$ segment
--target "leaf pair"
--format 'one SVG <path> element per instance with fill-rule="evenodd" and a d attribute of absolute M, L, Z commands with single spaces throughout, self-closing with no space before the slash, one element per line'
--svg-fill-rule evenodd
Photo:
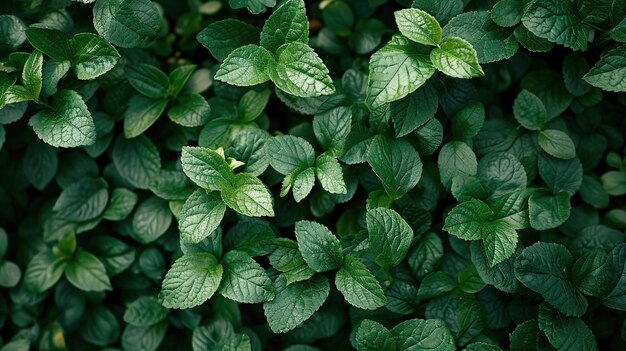
<path fill-rule="evenodd" d="M 126 76 L 129 82 L 141 95 L 135 95 L 129 100 L 124 119 L 124 135 L 128 138 L 137 137 L 153 125 L 169 105 L 168 116 L 172 122 L 187 127 L 197 127 L 205 124 L 209 117 L 211 109 L 207 101 L 198 93 L 186 91 L 185 85 L 195 70 L 196 65 L 183 65 L 173 70 L 169 76 L 157 67 L 147 64 L 137 64 L 126 68 Z"/>
<path fill-rule="evenodd" d="M 304 0 L 287 0 L 275 9 L 263 26 L 262 31 L 238 21 L 228 20 L 214 23 L 198 35 L 198 40 L 205 46 L 219 59 L 224 59 L 214 78 L 235 86 L 252 86 L 272 80 L 278 88 L 292 95 L 303 97 L 329 95 L 335 92 L 328 70 L 322 61 L 308 44 L 308 24 Z M 227 34 L 228 40 L 224 40 L 221 34 L 234 29 L 238 32 Z"/>

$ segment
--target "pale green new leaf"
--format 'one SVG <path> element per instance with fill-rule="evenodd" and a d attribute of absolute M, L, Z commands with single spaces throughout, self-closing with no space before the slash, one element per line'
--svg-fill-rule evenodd
<path fill-rule="evenodd" d="M 211 297 L 217 290 L 222 279 L 223 269 L 222 265 L 218 263 L 217 259 L 209 253 L 201 252 L 185 254 L 176 260 L 166 275 L 163 281 L 161 292 L 159 296 L 164 307 L 169 308 L 184 309 L 199 306 Z"/>
<path fill-rule="evenodd" d="M 474 77 L 484 76 L 484 72 L 479 64 L 476 51 L 470 43 L 463 39 L 451 36 L 442 44 L 437 48 L 433 49 L 430 54 L 430 58 L 434 66 L 446 75 L 456 78 L 463 78 L 468 79 Z"/>
<path fill-rule="evenodd" d="M 231 52 L 220 66 L 215 75 L 215 79 L 232 85 L 241 86 L 251 86 L 263 83 L 270 79 L 268 72 L 269 67 L 276 65 L 274 58 L 271 52 L 264 48 L 259 46 L 251 44 L 239 47 Z"/>
<path fill-rule="evenodd" d="M 111 284 L 106 272 L 105 266 L 102 263 L 96 256 L 86 251 L 78 249 L 74 256 L 74 257 L 68 261 L 65 270 L 65 275 L 70 283 L 81 290 L 86 291 L 95 291 L 112 290 Z"/>
<path fill-rule="evenodd" d="M 315 152 L 310 143 L 300 137 L 288 135 L 274 137 L 267 141 L 267 146 L 268 150 L 272 150 L 270 153 L 270 164 L 275 170 L 284 175 L 288 175 L 295 170 L 308 168 L 314 165 L 315 159 Z"/>
<path fill-rule="evenodd" d="M 442 34 L 442 29 L 436 19 L 430 14 L 422 10 L 414 8 L 410 8 L 394 12 L 395 20 L 399 30 L 404 36 L 413 41 L 422 44 L 436 46 L 441 42 Z"/>
<path fill-rule="evenodd" d="M 179 228 L 182 241 L 193 243 L 197 243 L 201 241 L 218 228 L 226 210 L 226 206 L 222 200 L 218 192 L 208 192 L 203 189 L 198 189 L 186 200 L 181 210 L 179 217 Z"/>
<path fill-rule="evenodd" d="M 304 0 L 289 0 L 281 2 L 283 3 L 274 10 L 265 23 L 260 34 L 260 45 L 271 52 L 275 52 L 281 46 L 287 43 L 298 42 L 306 44 L 308 41 L 309 29 Z"/>
<path fill-rule="evenodd" d="M 225 186 L 221 191 L 222 200 L 232 209 L 241 214 L 252 217 L 256 217 L 267 216 L 274 217 L 273 203 L 273 199 L 271 194 L 265 185 L 257 178 L 249 174 L 241 173 L 233 177 L 231 183 Z"/>
<path fill-rule="evenodd" d="M 336 158 L 326 155 L 322 155 L 317 158 L 316 163 L 315 171 L 317 178 L 320 182 L 322 188 L 332 194 L 346 194 L 347 190 L 343 176 L 343 172 L 341 166 Z"/>
<path fill-rule="evenodd" d="M 98 35 L 87 33 L 79 33 L 69 41 L 69 45 L 72 51 L 72 65 L 77 78 L 83 80 L 91 80 L 96 78 L 111 70 L 117 63 L 121 56 L 114 47 Z"/>
<path fill-rule="evenodd" d="M 212 191 L 220 190 L 227 186 L 234 176 L 232 169 L 230 168 L 223 155 L 211 149 L 199 147 L 183 147 L 181 158 L 181 162 L 184 173 L 195 183 L 199 186 L 207 190 Z"/>
<path fill-rule="evenodd" d="M 272 80 L 278 88 L 292 95 L 302 97 L 310 97 L 334 94 L 335 88 L 329 75 L 329 71 L 317 54 L 308 45 L 301 43 L 288 43 L 276 49 L 276 64 L 270 66 L 270 76 Z"/>

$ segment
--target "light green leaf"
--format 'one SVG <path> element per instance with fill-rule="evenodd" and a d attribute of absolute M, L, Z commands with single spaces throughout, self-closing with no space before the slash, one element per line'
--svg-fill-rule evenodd
<path fill-rule="evenodd" d="M 369 147 L 367 154 L 367 161 L 381 181 L 387 194 L 394 198 L 399 198 L 416 186 L 421 177 L 423 166 L 419 156 L 413 147 L 405 139 L 392 139 L 379 135 L 374 138 Z"/>
<path fill-rule="evenodd" d="M 523 89 L 516 98 L 513 105 L 513 110 L 515 118 L 524 128 L 531 130 L 542 130 L 548 118 L 546 109 L 543 103 L 536 95 L 525 89 Z"/>
<path fill-rule="evenodd" d="M 24 276 L 23 281 L 26 288 L 32 292 L 41 293 L 50 288 L 60 279 L 67 265 L 67 257 L 57 257 L 50 251 L 46 251 L 37 254 L 29 260 Z"/>
<path fill-rule="evenodd" d="M 347 255 L 341 267 L 336 275 L 335 283 L 338 289 L 343 295 L 347 302 L 358 308 L 371 310 L 379 308 L 385 305 L 387 301 L 381 286 L 374 276 L 365 265 L 352 255 Z"/>
<path fill-rule="evenodd" d="M 219 293 L 228 298 L 241 303 L 259 303 L 272 300 L 275 296 L 275 289 L 272 282 L 261 265 L 260 265 L 246 253 L 242 251 L 233 250 L 228 252 L 223 256 L 222 263 L 224 270 L 223 277 L 219 289 Z"/>
<path fill-rule="evenodd" d="M 207 193 L 204 189 L 197 189 L 185 202 L 179 216 L 179 225 L 181 240 L 185 242 L 196 243 L 201 241 L 218 228 L 226 210 L 226 205 L 222 200 L 220 194 L 216 192 Z"/>
<path fill-rule="evenodd" d="M 428 48 L 412 42 L 407 38 L 401 35 L 394 35 L 389 43 L 388 43 L 370 57 L 367 99 L 368 103 L 374 108 L 379 107 L 386 103 L 398 100 L 412 93 L 425 83 L 434 73 L 435 69 L 430 61 Z"/>
<path fill-rule="evenodd" d="M 312 167 L 306 169 L 302 171 L 294 170 L 297 174 L 293 180 L 292 191 L 295 202 L 299 202 L 308 196 L 312 189 L 314 185 L 315 181 L 315 169 Z M 288 177 L 285 177 L 286 182 Z"/>
<path fill-rule="evenodd" d="M 106 273 L 105 267 L 99 259 L 89 252 L 78 249 L 73 258 L 68 261 L 65 270 L 65 275 L 69 282 L 80 290 L 87 291 L 95 291 L 112 290 L 112 286 Z"/>
<path fill-rule="evenodd" d="M 563 131 L 552 129 L 546 129 L 538 133 L 538 142 L 540 147 L 547 153 L 552 156 L 562 159 L 570 159 L 576 156 L 576 151 L 575 146 L 571 138 Z"/>
<path fill-rule="evenodd" d="M 347 191 L 341 166 L 335 157 L 324 155 L 320 155 L 316 161 L 315 173 L 322 187 L 331 194 L 346 194 Z"/>
<path fill-rule="evenodd" d="M 218 263 L 217 259 L 209 253 L 201 252 L 196 253 L 189 253 L 177 259 L 167 273 L 163 281 L 161 291 L 159 297 L 164 307 L 168 308 L 183 309 L 199 306 L 211 297 L 217 290 L 222 279 L 223 269 L 222 265 Z"/>
<path fill-rule="evenodd" d="M 79 33 L 69 41 L 69 45 L 72 51 L 72 64 L 77 78 L 83 80 L 91 80 L 104 74 L 112 69 L 117 63 L 121 56 L 113 46 L 97 35 L 88 33 Z"/>
<path fill-rule="evenodd" d="M 273 203 L 273 199 L 271 194 L 263 183 L 257 178 L 249 174 L 241 173 L 233 177 L 231 183 L 225 186 L 222 190 L 221 195 L 224 202 L 231 208 L 237 212 L 246 216 L 255 217 L 267 216 L 274 217 Z"/>
<path fill-rule="evenodd" d="M 221 190 L 231 182 L 234 176 L 233 172 L 222 155 L 217 152 L 207 148 L 197 147 L 183 147 L 181 158 L 181 162 L 184 173 L 195 183 L 202 188 L 211 191 Z"/>
<path fill-rule="evenodd" d="M 293 329 L 311 317 L 321 306 L 329 295 L 330 286 L 327 278 L 318 274 L 309 280 L 293 283 L 288 286 L 285 276 L 281 275 L 273 282 L 276 289 L 276 297 L 271 301 L 264 303 L 263 307 L 270 329 L 275 333 L 284 333 Z"/>
<path fill-rule="evenodd" d="M 413 239 L 413 231 L 406 221 L 395 210 L 380 207 L 371 210 L 367 212 L 366 217 L 367 227 L 369 235 L 369 244 L 370 252 L 375 262 L 382 267 L 389 268 L 397 265 L 404 259 L 408 252 L 409 247 Z"/>
<path fill-rule="evenodd" d="M 519 281 L 530 289 L 542 295 L 544 299 L 562 313 L 568 316 L 580 316 L 584 314 L 587 308 L 587 301 L 570 280 L 569 271 L 573 261 L 573 257 L 563 245 L 552 243 L 539 242 L 524 249 L 521 255 L 517 257 L 515 264 L 515 274 Z"/>
<path fill-rule="evenodd" d="M 604 190 L 610 195 L 615 196 L 620 196 L 626 194 L 626 172 L 616 171 L 609 171 L 601 176 L 601 179 Z"/>
<path fill-rule="evenodd" d="M 422 44 L 436 46 L 441 42 L 442 34 L 442 29 L 436 19 L 431 15 L 425 11 L 415 8 L 411 8 L 394 12 L 395 20 L 399 30 L 404 36 L 413 41 Z"/>
<path fill-rule="evenodd" d="M 484 76 L 484 72 L 479 64 L 476 51 L 470 43 L 463 39 L 451 36 L 442 44 L 431 51 L 430 56 L 433 65 L 440 71 L 449 76 L 456 78 L 463 78 L 468 79 L 474 77 Z"/>
<path fill-rule="evenodd" d="M 22 82 L 27 93 L 30 99 L 35 101 L 39 100 L 39 96 L 42 89 L 43 81 L 43 57 L 41 51 L 35 50 L 30 55 L 24 65 L 24 68 L 22 72 Z"/>
<path fill-rule="evenodd" d="M 607 91 L 618 92 L 626 92 L 626 44 L 610 50 L 605 54 L 604 54 L 591 70 L 584 75 L 583 78 L 589 84 Z"/>
<path fill-rule="evenodd" d="M 162 26 L 162 18 L 156 5 L 151 0 L 99 0 L 93 8 L 93 24 L 96 31 L 106 39 L 115 45 L 126 48 L 149 46 L 161 32 Z"/>
<path fill-rule="evenodd" d="M 268 150 L 273 150 L 270 154 L 270 164 L 275 170 L 284 175 L 288 175 L 295 170 L 300 169 L 305 169 L 313 166 L 315 161 L 315 152 L 312 146 L 305 140 L 299 137 L 290 135 L 274 137 L 267 141 L 267 146 Z"/>
<path fill-rule="evenodd" d="M 335 90 L 327 68 L 317 54 L 308 45 L 301 43 L 289 43 L 279 47 L 276 51 L 276 65 L 270 65 L 270 76 L 272 80 L 278 88 L 292 95 L 302 97 L 310 97 L 333 94 Z"/>
<path fill-rule="evenodd" d="M 269 17 L 264 25 L 260 35 L 260 45 L 271 52 L 276 52 L 279 47 L 286 43 L 299 42 L 307 45 L 308 39 L 309 29 L 304 0 L 287 0 L 277 7 Z"/>
<path fill-rule="evenodd" d="M 63 147 L 67 148 L 93 144 L 96 139 L 96 129 L 91 115 L 86 105 L 80 95 L 72 90 L 62 90 L 53 96 L 52 109 L 45 109 L 32 116 L 29 122 L 35 132 L 40 139 L 49 144 L 56 147 Z"/>
<path fill-rule="evenodd" d="M 218 70 L 215 75 L 215 79 L 232 85 L 241 86 L 251 86 L 263 83 L 269 80 L 268 67 L 272 66 L 276 64 L 271 52 L 264 48 L 256 45 L 245 45 L 233 50 L 226 58 Z"/>
<path fill-rule="evenodd" d="M 343 253 L 340 247 L 340 242 L 331 232 L 327 227 L 318 223 L 309 221 L 297 221 L 295 227 L 295 233 L 298 243 L 298 247 L 306 263 L 316 272 L 321 272 L 335 269 L 341 266 L 343 259 Z"/>

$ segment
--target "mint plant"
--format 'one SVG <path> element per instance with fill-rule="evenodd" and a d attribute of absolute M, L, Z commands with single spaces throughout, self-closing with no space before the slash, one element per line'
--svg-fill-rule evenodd
<path fill-rule="evenodd" d="M 23 0 L 0 2 L 0 331 L 0 350 L 284 350 L 288 351 L 343 350 L 375 351 L 622 350 L 626 340 L 626 145 L 626 3 L 607 0 L 188 0 Z"/>

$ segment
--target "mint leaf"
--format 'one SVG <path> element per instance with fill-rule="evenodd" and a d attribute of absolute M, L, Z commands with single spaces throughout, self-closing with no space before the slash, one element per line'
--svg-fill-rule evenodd
<path fill-rule="evenodd" d="M 538 318 L 539 327 L 546 335 L 551 345 L 558 349 L 562 349 L 570 346 L 568 345 L 576 345 L 582 349 L 589 350 L 597 350 L 598 348 L 595 335 L 585 324 L 581 319 L 572 317 L 565 317 L 546 304 L 542 304 L 539 309 L 539 320 Z"/>
<path fill-rule="evenodd" d="M 184 173 L 195 183 L 202 188 L 211 191 L 220 190 L 227 186 L 233 180 L 234 176 L 233 172 L 224 158 L 224 156 L 208 148 L 196 147 L 183 147 L 181 158 L 181 162 Z"/>
<path fill-rule="evenodd" d="M 160 99 L 166 97 L 170 84 L 169 78 L 161 69 L 149 64 L 137 64 L 131 66 L 125 70 L 126 76 L 130 84 L 139 92 L 149 98 L 154 99 Z M 135 104 L 130 103 L 131 107 Z"/>
<path fill-rule="evenodd" d="M 159 297 L 164 307 L 180 309 L 195 307 L 200 305 L 210 298 L 217 290 L 222 278 L 223 270 L 222 266 L 212 254 L 198 252 L 200 253 L 190 253 L 177 259 L 167 273 L 163 281 L 161 291 Z"/>
<path fill-rule="evenodd" d="M 286 135 L 274 137 L 267 142 L 267 146 L 269 150 L 273 150 L 275 152 L 270 153 L 270 164 L 275 170 L 284 175 L 287 175 L 297 169 L 304 169 L 313 166 L 315 161 L 315 152 L 312 146 L 305 140 L 296 136 Z"/>
<path fill-rule="evenodd" d="M 350 109 L 343 107 L 338 107 L 327 112 L 315 115 L 312 123 L 315 136 L 329 156 L 340 156 L 343 152 L 346 140 L 351 130 L 352 124 L 352 112 Z"/>
<path fill-rule="evenodd" d="M 298 282 L 287 285 L 286 279 L 284 275 L 280 275 L 274 282 L 276 289 L 276 297 L 271 301 L 264 303 L 263 308 L 268 323 L 271 330 L 276 333 L 284 333 L 295 328 L 301 323 L 309 319 L 321 306 L 328 296 L 330 288 L 327 278 L 319 275 L 315 276 L 309 280 Z"/>
<path fill-rule="evenodd" d="M 233 300 L 244 303 L 258 303 L 272 300 L 275 295 L 275 287 L 263 268 L 246 253 L 241 251 L 234 250 L 225 254 L 222 261 L 224 272 L 222 280 L 218 292 L 224 296 Z"/>
<path fill-rule="evenodd" d="M 241 86 L 251 86 L 263 83 L 270 79 L 268 71 L 268 67 L 275 65 L 275 61 L 273 55 L 265 48 L 255 45 L 246 45 L 237 48 L 228 54 L 215 75 L 215 79 L 232 85 Z"/>
<path fill-rule="evenodd" d="M 248 174 L 243 173 L 235 175 L 232 179 L 232 183 L 224 187 L 221 193 L 222 199 L 230 208 L 246 216 L 256 217 L 267 216 L 274 217 L 273 202 L 273 198 L 265 185 L 257 178 Z"/>
<path fill-rule="evenodd" d="M 158 151 L 155 145 L 145 135 L 141 135 L 132 139 L 127 139 L 119 136 L 113 147 L 112 157 L 116 170 L 132 185 L 138 188 L 144 189 L 148 189 L 152 181 L 157 175 L 161 168 L 161 159 Z"/>
<path fill-rule="evenodd" d="M 52 146 L 68 148 L 94 144 L 96 137 L 95 125 L 91 115 L 81 96 L 76 92 L 72 90 L 61 90 L 54 96 L 51 108 L 45 109 L 32 116 L 29 123 L 39 138 Z"/>
<path fill-rule="evenodd" d="M 367 161 L 381 181 L 387 194 L 394 198 L 399 198 L 410 190 L 416 186 L 421 177 L 423 167 L 419 156 L 413 147 L 406 141 L 402 139 L 392 139 L 379 135 L 374 138 L 369 147 L 367 154 Z"/>
<path fill-rule="evenodd" d="M 51 58 L 56 61 L 62 61 L 70 59 L 72 56 L 71 49 L 69 45 L 69 41 L 66 34 L 59 30 L 47 28 L 31 27 L 26 30 L 25 34 L 32 46 Z"/>
<path fill-rule="evenodd" d="M 309 28 L 305 8 L 305 4 L 303 0 L 287 0 L 277 7 L 269 17 L 264 25 L 260 35 L 260 45 L 271 52 L 276 52 L 279 47 L 287 43 L 298 42 L 306 44 L 308 41 Z"/>
<path fill-rule="evenodd" d="M 93 8 L 93 24 L 97 32 L 109 41 L 115 45 L 126 48 L 139 47 L 145 47 L 151 44 L 161 31 L 162 27 L 162 20 L 158 10 L 154 3 L 149 0 L 103 0 L 97 2 Z"/>
<path fill-rule="evenodd" d="M 395 20 L 399 30 L 404 36 L 413 41 L 422 44 L 436 46 L 441 42 L 442 34 L 442 29 L 436 19 L 431 15 L 425 11 L 414 8 L 395 11 L 394 14 Z"/>
<path fill-rule="evenodd" d="M 475 175 L 477 171 L 477 164 L 476 157 L 473 151 L 465 142 L 454 141 L 448 143 L 442 147 L 439 153 L 438 162 L 439 170 L 441 181 L 447 190 L 451 187 L 453 178 L 460 175 Z"/>
<path fill-rule="evenodd" d="M 434 74 L 435 70 L 429 58 L 429 50 L 425 47 L 414 43 L 402 35 L 394 35 L 386 45 L 372 55 L 370 60 L 367 97 L 368 103 L 374 108 L 379 107 L 386 103 L 398 100 L 408 95 L 416 90 L 422 85 Z"/>
<path fill-rule="evenodd" d="M 214 57 L 219 61 L 224 61 L 230 53 L 240 47 L 250 44 L 259 44 L 260 36 L 260 30 L 253 26 L 242 21 L 234 19 L 227 19 L 214 22 L 198 33 L 196 37 L 199 43 L 209 50 Z"/>
<path fill-rule="evenodd" d="M 72 64 L 74 67 L 74 71 L 78 79 L 85 80 L 91 80 L 104 74 L 111 70 L 117 63 L 121 56 L 115 48 L 98 35 L 83 33 L 79 33 L 72 38 L 69 42 L 69 46 L 72 52 Z"/>
<path fill-rule="evenodd" d="M 202 189 L 198 189 L 186 200 L 181 210 L 179 217 L 179 225 L 181 240 L 186 242 L 197 243 L 201 241 L 218 228 L 226 210 L 226 206 L 217 192 L 212 192 L 208 193 Z"/>
<path fill-rule="evenodd" d="M 398 341 L 399 349 L 403 350 L 420 349 L 428 349 L 438 351 L 451 351 L 456 349 L 454 339 L 451 333 L 442 320 L 436 319 L 412 319 L 402 322 L 394 327 L 391 332 Z"/>
<path fill-rule="evenodd" d="M 373 351 L 387 349 L 397 349 L 397 343 L 395 339 L 383 325 L 377 322 L 367 319 L 365 319 L 360 323 L 356 333 L 355 342 L 358 350 L 369 351 Z"/>
<path fill-rule="evenodd" d="M 346 194 L 347 191 L 341 166 L 336 158 L 325 155 L 320 155 L 316 161 L 315 173 L 320 182 L 321 186 L 327 191 L 332 194 Z"/>
<path fill-rule="evenodd" d="M 35 101 L 39 100 L 39 96 L 42 89 L 43 79 L 43 57 L 41 51 L 35 50 L 28 58 L 25 63 L 22 73 L 22 81 L 26 94 L 28 94 L 29 99 Z"/>
<path fill-rule="evenodd" d="M 298 247 L 307 265 L 317 272 L 322 272 L 338 268 L 342 265 L 343 257 L 343 253 L 341 250 L 339 241 L 331 232 L 328 228 L 318 223 L 309 221 L 297 221 L 295 227 L 295 233 L 298 243 Z"/>
<path fill-rule="evenodd" d="M 138 298 L 131 303 L 126 310 L 123 317 L 125 322 L 135 326 L 146 327 L 153 325 L 160 322 L 168 316 L 169 311 L 161 305 L 156 297 L 147 295 L 149 296 L 143 296 Z"/>
<path fill-rule="evenodd" d="M 432 63 L 438 70 L 449 76 L 457 78 L 468 78 L 484 76 L 484 72 L 479 64 L 476 51 L 469 42 L 460 38 L 451 36 L 443 43 L 438 47 L 431 51 L 430 56 Z"/>
<path fill-rule="evenodd" d="M 547 153 L 552 156 L 563 159 L 570 159 L 576 156 L 576 151 L 574 143 L 568 135 L 560 130 L 548 129 L 539 132 L 538 139 L 539 146 Z"/>
<path fill-rule="evenodd" d="M 24 273 L 23 281 L 27 290 L 38 293 L 44 292 L 53 286 L 61 278 L 68 263 L 67 261 L 67 257 L 57 257 L 50 251 L 44 251 L 35 255 L 29 262 Z"/>
<path fill-rule="evenodd" d="M 523 89 L 516 98 L 513 105 L 513 110 L 515 118 L 524 128 L 531 130 L 539 130 L 543 129 L 548 118 L 546 109 L 542 101 L 534 94 L 527 90 Z"/>
<path fill-rule="evenodd" d="M 276 65 L 270 65 L 270 76 L 272 80 L 278 88 L 292 95 L 302 97 L 309 97 L 334 94 L 335 90 L 327 68 L 317 54 L 308 45 L 300 43 L 288 43 L 276 49 Z"/>
<path fill-rule="evenodd" d="M 335 283 L 338 289 L 343 295 L 347 302 L 354 306 L 363 309 L 373 310 L 386 305 L 386 298 L 380 284 L 365 265 L 352 255 L 346 255 L 342 265 L 336 275 Z"/>
<path fill-rule="evenodd" d="M 543 191 L 532 194 L 529 200 L 529 215 L 531 227 L 537 230 L 543 230 L 555 228 L 565 222 L 570 217 L 570 195 L 566 192 L 563 191 L 556 194 L 555 196 Z"/>
<path fill-rule="evenodd" d="M 156 100 L 140 95 L 135 95 L 130 99 L 128 108 L 125 113 L 124 122 L 124 136 L 127 138 L 133 138 L 139 136 L 157 121 L 165 109 L 168 101 L 164 99 L 160 100 Z"/>
<path fill-rule="evenodd" d="M 65 188 L 55 203 L 53 208 L 59 217 L 67 220 L 80 222 L 96 218 L 102 214 L 109 200 L 108 187 L 107 183 L 101 178 L 96 179 L 83 179 Z"/>
<path fill-rule="evenodd" d="M 105 267 L 100 260 L 92 254 L 83 250 L 77 250 L 73 258 L 68 261 L 65 270 L 65 275 L 69 282 L 80 290 L 87 291 L 95 291 L 112 290 L 111 284 L 107 275 Z"/>
<path fill-rule="evenodd" d="M 587 301 L 583 295 L 575 288 L 569 277 L 569 271 L 573 261 L 573 257 L 564 246 L 559 244 L 539 242 L 523 250 L 522 254 L 518 256 L 515 262 L 515 274 L 519 281 L 530 289 L 542 295 L 544 299 L 559 311 L 567 316 L 578 316 L 583 315 L 587 308 Z"/>
<path fill-rule="evenodd" d="M 626 45 L 622 45 L 609 51 L 601 57 L 599 61 L 582 77 L 586 82 L 594 86 L 607 91 L 620 92 L 626 92 L 626 86 L 625 80 L 626 74 L 626 61 L 624 57 L 626 54 Z"/>
<path fill-rule="evenodd" d="M 528 4 L 522 17 L 522 22 L 526 28 L 539 37 L 544 38 L 561 45 L 577 50 L 586 50 L 589 27 L 581 21 L 577 13 L 575 6 L 571 1 L 561 0 L 535 1 Z"/>
<path fill-rule="evenodd" d="M 413 231 L 406 221 L 394 210 L 378 207 L 367 212 L 366 217 L 367 227 L 369 235 L 369 241 L 370 251 L 376 263 L 384 268 L 389 268 L 398 265 L 406 256 L 413 237 Z"/>

